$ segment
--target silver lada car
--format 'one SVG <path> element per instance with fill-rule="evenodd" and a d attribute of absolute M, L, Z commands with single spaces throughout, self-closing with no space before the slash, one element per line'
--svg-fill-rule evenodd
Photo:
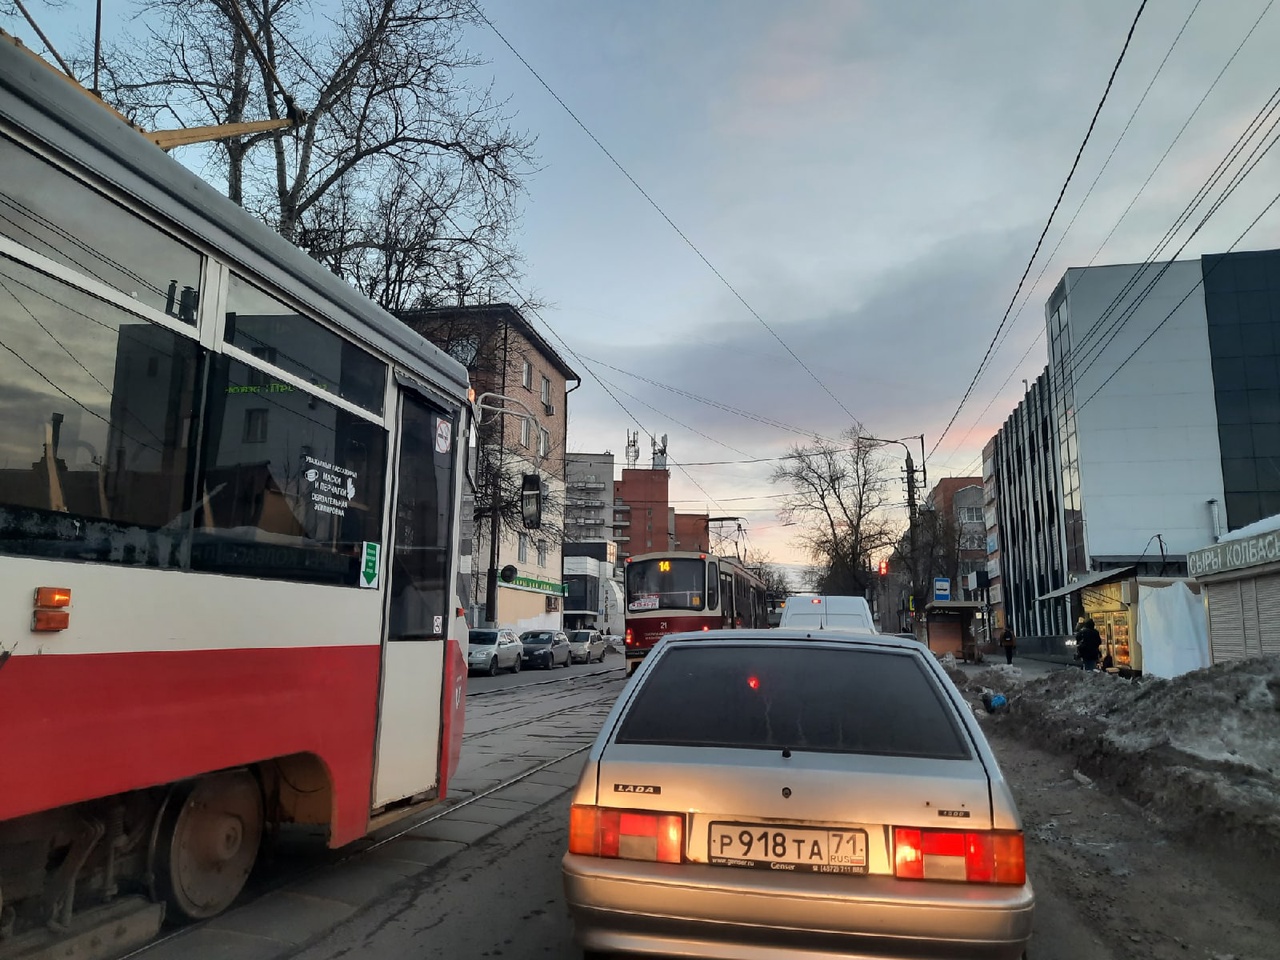
<path fill-rule="evenodd" d="M 1031 936 L 1034 896 L 1026 874 L 1022 825 L 1007 784 L 971 710 L 930 653 L 915 640 L 865 633 L 780 629 L 671 634 L 647 657 L 618 700 L 591 751 L 571 804 L 569 849 L 561 866 L 576 938 L 588 957 L 617 954 L 731 958 L 860 957 L 1018 960 Z"/>

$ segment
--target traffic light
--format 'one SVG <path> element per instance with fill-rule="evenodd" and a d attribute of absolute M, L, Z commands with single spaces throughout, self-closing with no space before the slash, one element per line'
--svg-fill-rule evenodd
<path fill-rule="evenodd" d="M 882 559 L 879 563 L 879 575 L 882 577 L 888 575 L 889 564 L 887 559 Z"/>

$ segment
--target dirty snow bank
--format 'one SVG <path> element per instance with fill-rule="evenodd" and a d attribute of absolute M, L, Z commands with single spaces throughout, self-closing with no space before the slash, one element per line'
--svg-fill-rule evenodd
<path fill-rule="evenodd" d="M 978 714 L 993 731 L 1024 737 L 1056 751 L 1073 754 L 1081 771 L 1112 783 L 1174 827 L 1218 834 L 1265 854 L 1280 854 L 1280 656 L 1268 656 L 1212 666 L 1169 680 L 1146 678 L 1133 680 L 1067 669 L 1025 681 L 1014 668 L 999 667 L 972 674 L 949 671 L 959 688 L 977 699 L 985 689 L 1004 693 L 1011 703 L 1008 715 L 988 716 L 979 703 Z"/>

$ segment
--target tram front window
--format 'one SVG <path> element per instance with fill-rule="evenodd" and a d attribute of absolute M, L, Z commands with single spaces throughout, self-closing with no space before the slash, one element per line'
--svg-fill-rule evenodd
<path fill-rule="evenodd" d="M 686 558 L 657 558 L 633 561 L 626 567 L 627 608 L 629 612 L 642 612 L 646 610 L 671 609 L 700 611 L 706 609 L 706 562 L 700 559 Z"/>

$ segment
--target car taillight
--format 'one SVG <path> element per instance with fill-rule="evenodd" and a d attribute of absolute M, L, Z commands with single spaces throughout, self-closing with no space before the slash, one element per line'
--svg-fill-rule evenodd
<path fill-rule="evenodd" d="M 629 627 L 625 629 L 625 637 L 624 641 L 625 645 L 633 645 L 633 630 Z"/>
<path fill-rule="evenodd" d="M 941 880 L 1020 885 L 1026 881 L 1024 837 L 1020 831 L 965 832 L 896 827 L 894 831 L 895 855 L 895 876 L 901 879 Z"/>
<path fill-rule="evenodd" d="M 586 805 L 572 805 L 570 813 L 569 852 L 588 856 L 673 863 L 682 862 L 683 836 L 683 817 L 678 814 L 618 810 Z"/>

